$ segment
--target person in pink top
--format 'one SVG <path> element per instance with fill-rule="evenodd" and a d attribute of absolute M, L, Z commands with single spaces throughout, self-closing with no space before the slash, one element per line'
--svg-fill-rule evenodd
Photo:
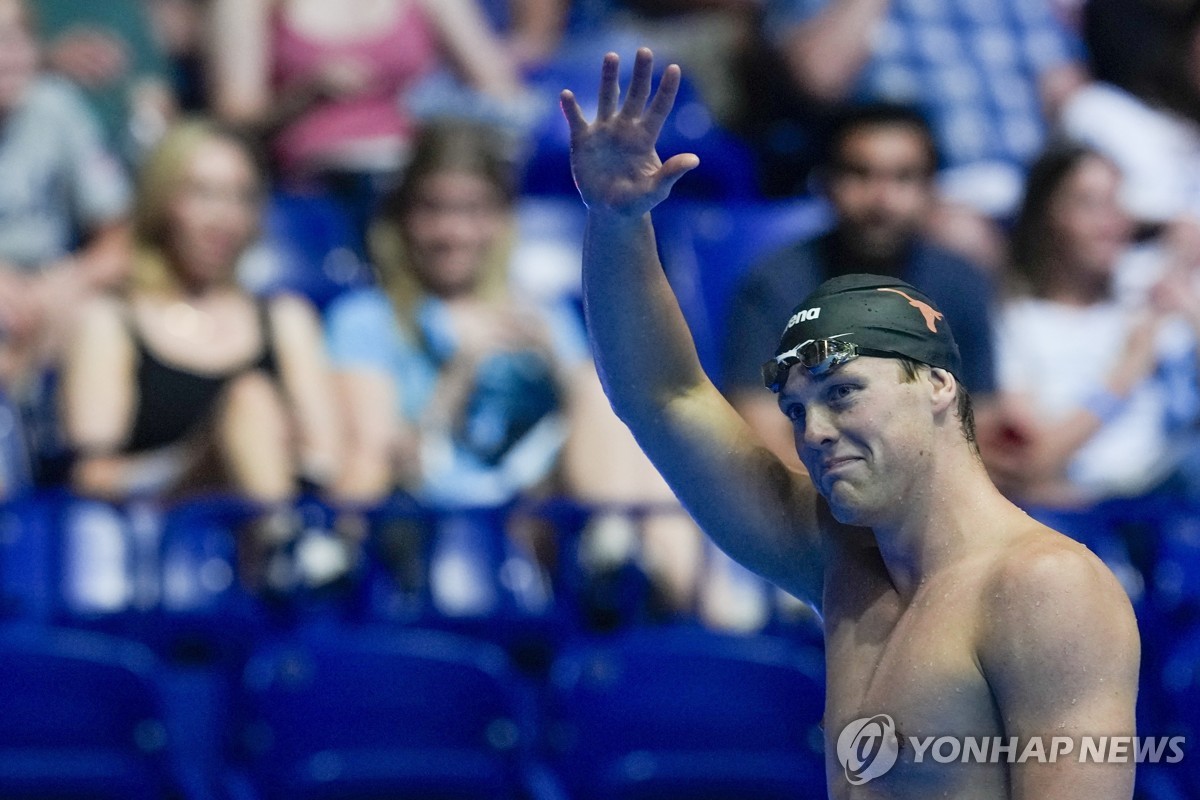
<path fill-rule="evenodd" d="M 516 70 L 473 0 L 315 0 L 214 0 L 211 10 L 212 101 L 215 112 L 228 123 L 251 129 L 267 139 L 281 177 L 290 184 L 347 177 L 391 180 L 405 163 L 414 123 L 403 101 L 408 90 L 441 66 L 450 66 L 471 89 L 506 100 L 516 95 L 520 84 Z"/>

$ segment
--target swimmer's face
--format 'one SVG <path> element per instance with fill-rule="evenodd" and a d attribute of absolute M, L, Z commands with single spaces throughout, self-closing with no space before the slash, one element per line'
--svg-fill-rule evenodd
<path fill-rule="evenodd" d="M 835 518 L 844 523 L 863 526 L 876 525 L 906 497 L 921 471 L 915 461 L 932 453 L 932 422 L 925 381 L 902 382 L 900 362 L 892 359 L 860 357 L 817 378 L 801 367 L 792 369 L 778 399 L 780 408 L 792 422 L 797 451 L 819 493 L 827 500 Z"/>

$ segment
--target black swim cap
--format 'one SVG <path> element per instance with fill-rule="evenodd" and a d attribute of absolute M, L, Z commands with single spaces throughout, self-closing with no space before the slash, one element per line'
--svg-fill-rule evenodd
<path fill-rule="evenodd" d="M 865 355 L 885 354 L 906 357 L 929 366 L 943 368 L 958 377 L 961 372 L 961 357 L 948 323 L 929 297 L 911 284 L 895 278 L 865 274 L 853 274 L 833 278 L 822 283 L 796 308 L 788 321 L 775 354 L 777 358 L 812 340 L 830 340 L 852 344 L 863 349 Z"/>

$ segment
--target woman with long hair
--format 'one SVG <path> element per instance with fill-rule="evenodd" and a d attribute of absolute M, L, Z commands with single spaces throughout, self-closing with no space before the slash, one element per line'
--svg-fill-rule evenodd
<path fill-rule="evenodd" d="M 511 244 L 514 174 L 490 129 L 457 123 L 429 126 L 419 136 L 403 180 L 386 202 L 372 229 L 372 253 L 379 273 L 378 285 L 341 296 L 327 311 L 328 336 L 349 423 L 347 466 L 340 484 L 343 496 L 360 501 L 377 500 L 399 486 L 432 504 L 457 506 L 502 504 L 546 478 L 552 471 L 563 436 L 559 406 L 568 371 L 587 356 L 580 326 L 567 308 L 538 306 L 510 290 L 507 270 Z"/>
<path fill-rule="evenodd" d="M 1133 224 L 1119 202 L 1122 175 L 1109 159 L 1088 146 L 1067 143 L 1048 148 L 1030 169 L 1025 197 L 1011 235 L 1010 295 L 998 316 L 997 359 L 1002 402 L 1014 424 L 1005 440 L 982 444 L 1008 466 L 996 478 L 1019 499 L 1042 506 L 1080 506 L 1111 497 L 1141 495 L 1169 481 L 1190 438 L 1180 434 L 1187 419 L 1195 414 L 1196 380 L 1195 342 L 1200 318 L 1190 275 L 1169 268 L 1144 290 L 1128 288 L 1148 266 L 1133 259 Z"/>
<path fill-rule="evenodd" d="M 326 311 L 328 339 L 347 422 L 346 462 L 337 493 L 347 503 L 372 506 L 398 490 L 444 513 L 434 531 L 434 552 L 427 570 L 459 578 L 431 583 L 435 599 L 443 609 L 459 615 L 485 610 L 494 600 L 495 565 L 482 556 L 524 539 L 520 558 L 547 541 L 506 524 L 507 537 L 496 537 L 497 518 L 477 510 L 501 508 L 524 495 L 553 487 L 566 430 L 564 395 L 577 366 L 586 362 L 587 350 L 578 316 L 565 303 L 539 304 L 511 289 L 508 270 L 513 233 L 514 173 L 490 128 L 459 123 L 429 125 L 419 133 L 404 179 L 385 202 L 371 229 L 371 247 L 379 284 L 342 295 Z M 392 553 L 392 570 L 413 575 L 412 532 L 393 527 L 384 546 Z"/>
<path fill-rule="evenodd" d="M 149 495 L 167 497 L 202 489 L 221 488 L 239 493 L 269 509 L 287 507 L 305 480 L 320 486 L 331 482 L 338 464 L 336 404 L 324 354 L 319 317 L 307 301 L 296 296 L 254 297 L 238 285 L 234 271 L 240 257 L 257 235 L 263 191 L 261 173 L 251 152 L 236 135 L 209 121 L 188 121 L 173 128 L 145 161 L 138 186 L 135 211 L 135 260 L 128 285 L 121 292 L 102 296 L 83 308 L 63 365 L 61 405 L 67 437 L 76 454 L 72 475 L 73 488 L 86 495 L 113 500 Z M 264 542 L 246 542 L 246 553 L 259 551 Z M 259 570 L 261 559 L 249 557 L 246 569 Z"/>

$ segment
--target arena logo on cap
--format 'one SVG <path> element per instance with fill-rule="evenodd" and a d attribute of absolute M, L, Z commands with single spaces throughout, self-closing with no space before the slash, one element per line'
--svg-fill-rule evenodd
<path fill-rule="evenodd" d="M 906 746 L 911 747 L 913 763 L 955 763 L 996 764 L 1055 763 L 1066 760 L 1098 764 L 1159 763 L 1174 764 L 1184 760 L 1185 737 L 1092 736 L 1070 737 L 965 736 L 909 736 L 904 738 Z M 885 713 L 851 721 L 843 730 L 837 742 L 837 753 L 850 785 L 862 785 L 885 774 L 895 766 L 900 745 L 893 719 Z"/>
<path fill-rule="evenodd" d="M 788 321 L 784 329 L 789 328 L 799 322 L 805 322 L 818 319 L 821 311 L 821 307 L 815 307 L 813 308 L 801 310 L 795 313 Z"/>

